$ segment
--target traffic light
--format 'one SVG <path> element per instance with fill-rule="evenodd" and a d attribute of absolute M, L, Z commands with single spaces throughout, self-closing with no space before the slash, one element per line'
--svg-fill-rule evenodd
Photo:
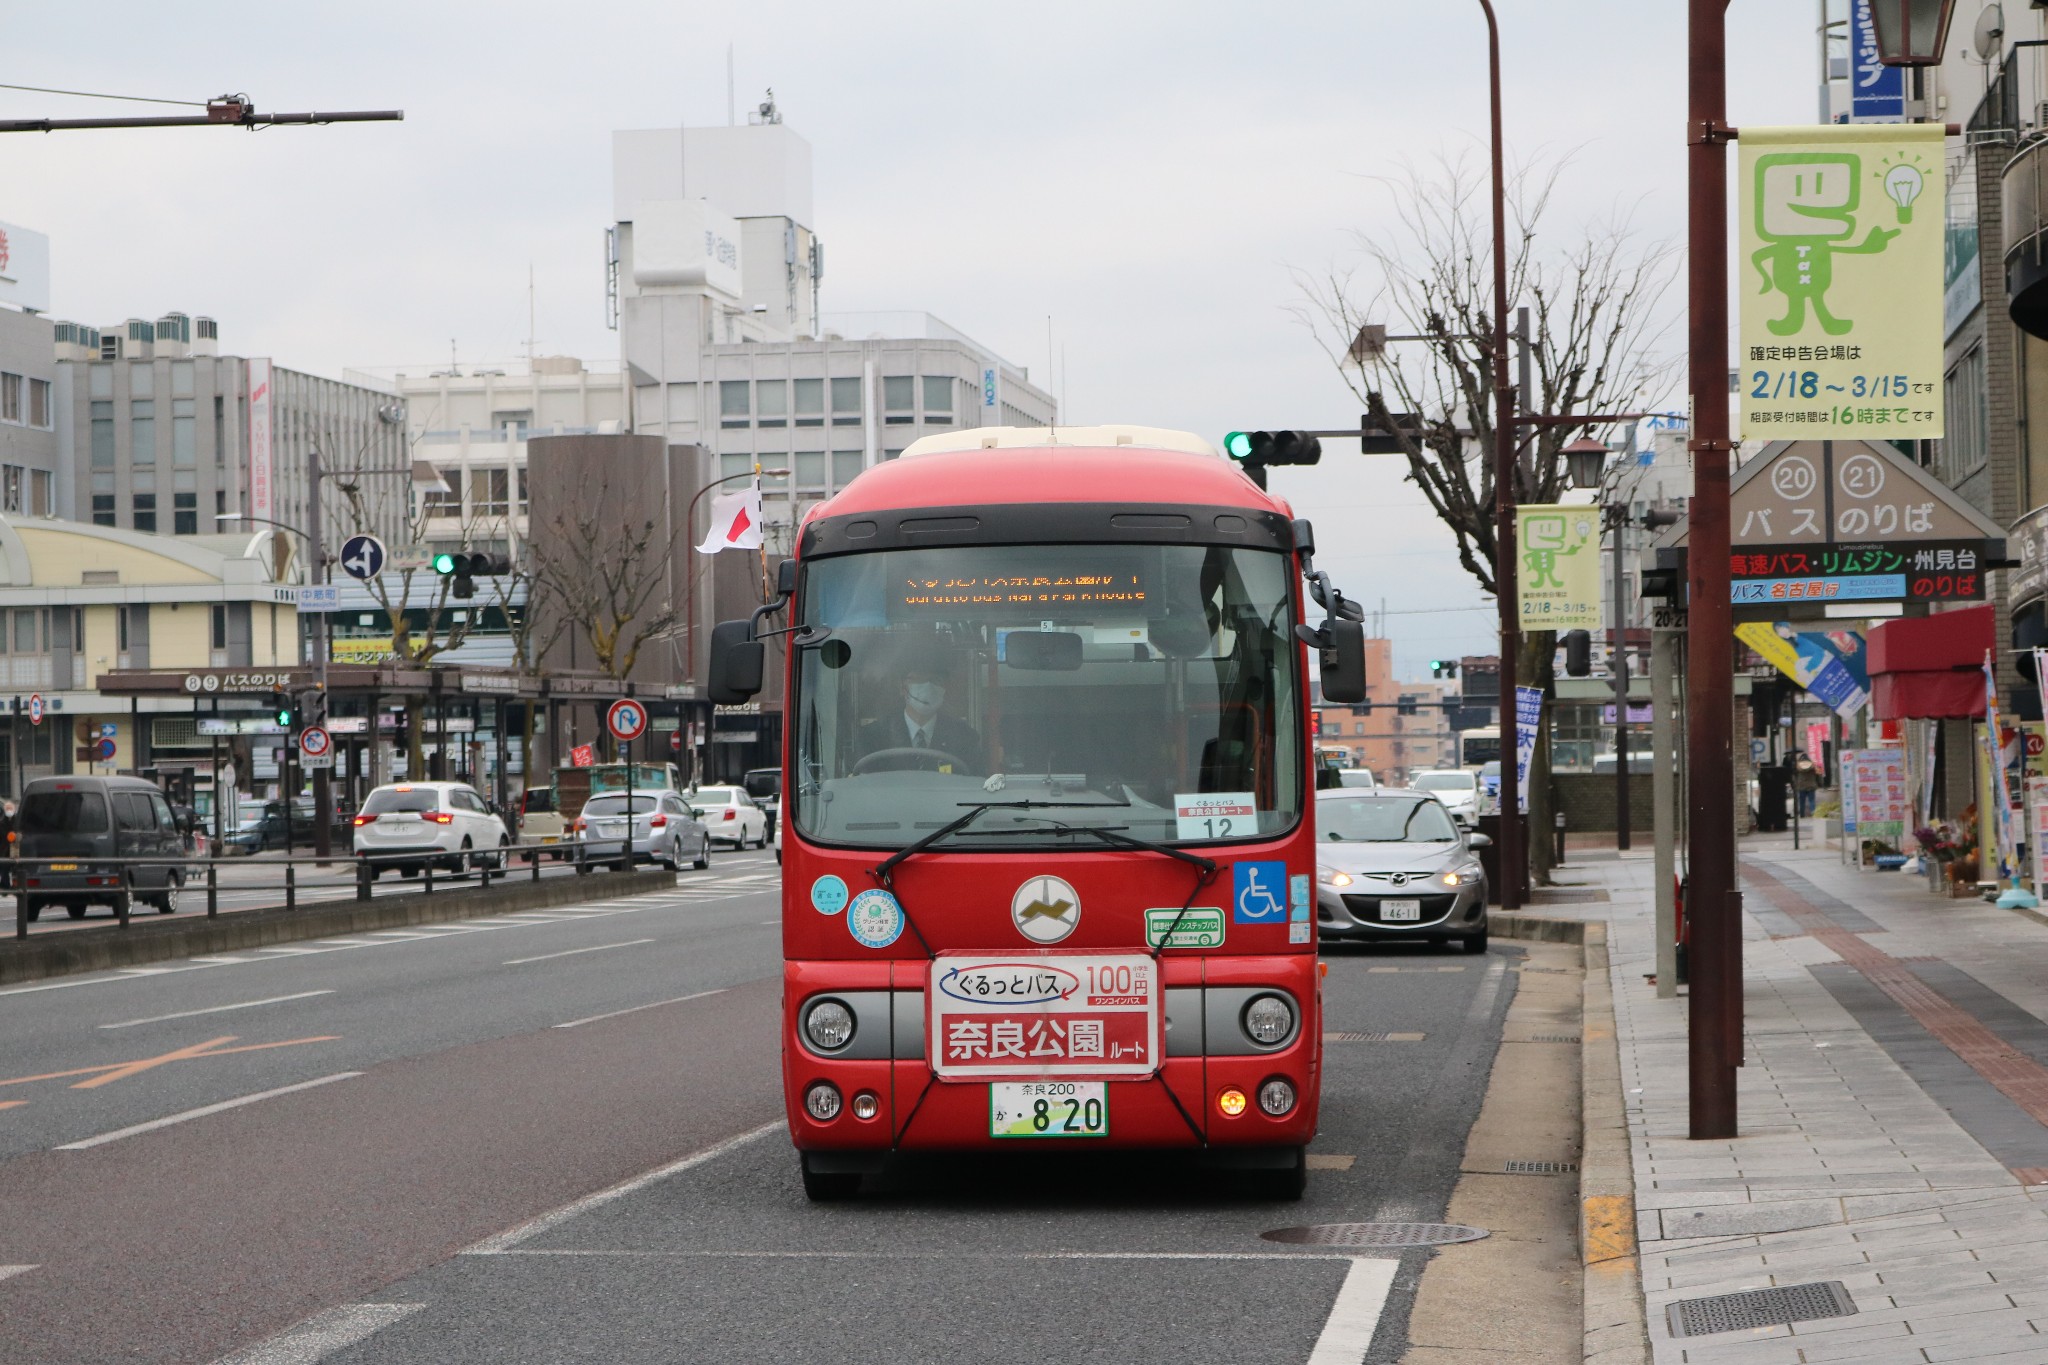
<path fill-rule="evenodd" d="M 272 704 L 275 723 L 289 731 L 294 719 L 294 708 L 290 696 L 283 692 L 273 692 L 272 697 Z"/>
<path fill-rule="evenodd" d="M 1591 638 L 1589 630 L 1577 629 L 1562 633 L 1561 641 L 1565 650 L 1567 675 L 1573 677 L 1585 677 L 1591 674 Z"/>
<path fill-rule="evenodd" d="M 1432 678 L 1442 679 L 1447 678 L 1453 678 L 1457 676 L 1458 663 L 1454 660 L 1431 660 Z"/>
<path fill-rule="evenodd" d="M 502 554 L 459 552 L 442 552 L 435 555 L 432 562 L 436 574 L 453 580 L 450 589 L 452 597 L 465 599 L 475 596 L 474 578 L 482 576 L 507 574 L 511 571 L 510 558 Z"/>
<path fill-rule="evenodd" d="M 1314 436 L 1286 430 L 1272 432 L 1260 431 L 1234 431 L 1227 434 L 1223 444 L 1225 454 L 1238 463 L 1259 487 L 1266 488 L 1266 468 L 1280 465 L 1314 465 L 1319 463 L 1321 451 L 1319 439 Z"/>

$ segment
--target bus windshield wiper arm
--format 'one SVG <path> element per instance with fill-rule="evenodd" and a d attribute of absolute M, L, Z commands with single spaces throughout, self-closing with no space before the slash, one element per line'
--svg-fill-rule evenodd
<path fill-rule="evenodd" d="M 893 854 L 872 870 L 872 874 L 889 890 L 894 890 L 890 875 L 895 867 L 946 837 L 965 828 L 991 809 L 1091 808 L 1101 806 L 1119 807 L 1128 806 L 1129 802 L 1062 802 L 1017 800 L 1009 801 L 964 803 L 968 808 L 963 814 Z"/>

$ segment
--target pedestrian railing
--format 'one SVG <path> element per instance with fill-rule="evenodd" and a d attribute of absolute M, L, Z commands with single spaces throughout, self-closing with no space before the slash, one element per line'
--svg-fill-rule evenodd
<path fill-rule="evenodd" d="M 391 871 L 403 875 L 402 886 L 426 895 L 520 878 L 539 882 L 544 862 L 558 860 L 564 872 L 589 873 L 600 869 L 631 870 L 635 863 L 618 840 L 596 844 L 521 842 L 488 849 L 424 856 L 419 853 L 333 853 L 324 858 L 313 854 L 280 857 L 164 856 L 119 857 L 69 856 L 0 858 L 0 896 L 11 892 L 15 901 L 15 938 L 28 938 L 30 923 L 48 908 L 97 904 L 112 905 L 120 928 L 128 929 L 136 901 L 151 902 L 169 892 L 172 909 L 203 884 L 207 918 L 218 917 L 221 893 L 281 892 L 281 902 L 245 908 L 297 910 L 310 893 L 322 901 L 340 899 L 321 892 L 352 889 L 354 901 L 371 901 L 376 883 Z M 223 887 L 221 869 L 280 869 L 277 880 L 234 878 Z"/>

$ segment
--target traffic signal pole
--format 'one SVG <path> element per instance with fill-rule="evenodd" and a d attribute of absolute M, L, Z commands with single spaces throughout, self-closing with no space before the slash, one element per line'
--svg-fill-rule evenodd
<path fill-rule="evenodd" d="M 322 498 L 324 471 L 317 443 L 308 448 L 309 525 L 307 531 L 310 565 L 309 582 L 322 586 L 328 581 L 324 552 Z M 332 783 L 332 753 L 330 747 L 328 766 L 313 768 L 312 779 L 315 810 L 314 852 L 324 860 L 332 855 L 333 794 Z M 316 720 L 323 725 L 327 722 L 326 706 L 332 615 L 324 610 L 316 614 L 315 667 L 320 704 L 308 709 L 317 712 Z M 300 716 L 302 726 L 307 717 Z"/>

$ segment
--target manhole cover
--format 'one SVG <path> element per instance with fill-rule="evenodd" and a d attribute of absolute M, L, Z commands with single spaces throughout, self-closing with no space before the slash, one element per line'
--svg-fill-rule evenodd
<path fill-rule="evenodd" d="M 1508 1174 L 1543 1175 L 1569 1174 L 1578 1171 L 1577 1163 L 1571 1162 L 1528 1160 L 1509 1160 L 1504 1163 L 1504 1171 Z"/>
<path fill-rule="evenodd" d="M 1688 1337 L 1854 1315 L 1858 1311 L 1842 1282 L 1833 1281 L 1771 1288 L 1677 1301 L 1667 1305 L 1667 1323 L 1671 1337 Z"/>
<path fill-rule="evenodd" d="M 1358 1247 L 1423 1247 L 1475 1241 L 1489 1236 L 1488 1230 L 1462 1225 L 1387 1222 L 1383 1223 L 1342 1223 L 1288 1227 L 1261 1233 L 1262 1239 L 1282 1243 Z"/>

